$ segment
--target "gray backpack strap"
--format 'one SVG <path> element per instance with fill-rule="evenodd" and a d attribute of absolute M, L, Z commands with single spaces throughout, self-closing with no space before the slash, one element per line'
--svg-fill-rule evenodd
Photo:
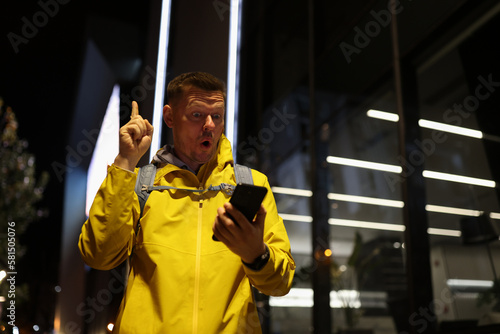
<path fill-rule="evenodd" d="M 253 179 L 251 171 L 252 170 L 248 167 L 243 165 L 235 164 L 234 169 L 236 181 L 237 184 L 243 183 L 245 184 L 249 184 L 253 185 Z"/>
<path fill-rule="evenodd" d="M 157 168 L 155 164 L 151 163 L 140 168 L 139 169 L 137 178 L 134 190 L 137 194 L 140 206 L 140 215 L 135 229 L 136 237 L 141 229 L 140 220 L 142 216 L 145 204 L 150 194 L 145 188 L 153 186 Z M 134 245 L 131 252 L 130 258 L 134 252 L 135 245 Z M 130 261 L 129 264 L 130 267 Z"/>
<path fill-rule="evenodd" d="M 203 193 L 209 191 L 221 191 L 230 196 L 233 193 L 235 186 L 230 184 L 224 183 L 219 184 L 221 185 L 215 186 L 211 185 L 205 189 L 182 188 L 170 186 L 149 186 L 143 185 L 141 191 L 149 193 L 156 190 L 179 190 L 196 193 Z"/>
<path fill-rule="evenodd" d="M 156 165 L 151 163 L 140 168 L 139 170 L 135 187 L 135 191 L 138 197 L 140 205 L 140 217 L 142 217 L 143 212 L 145 204 L 149 196 L 150 192 L 144 189 L 144 186 L 149 187 L 153 186 L 156 173 Z"/>
<path fill-rule="evenodd" d="M 139 170 L 135 187 L 135 191 L 138 197 L 140 205 L 140 217 L 142 217 L 145 204 L 152 190 L 175 189 L 181 189 L 179 188 L 164 186 L 153 187 L 157 168 L 155 164 L 149 164 L 140 168 Z M 249 167 L 243 165 L 235 164 L 234 168 L 236 181 L 237 184 L 242 183 L 249 184 L 253 184 L 253 179 L 251 171 Z M 216 187 L 211 187 L 202 191 L 210 190 L 211 191 L 224 191 L 233 190 L 230 185 L 222 184 Z M 183 189 L 188 191 L 200 192 L 200 190 Z M 225 189 L 229 187 L 230 189 Z"/>

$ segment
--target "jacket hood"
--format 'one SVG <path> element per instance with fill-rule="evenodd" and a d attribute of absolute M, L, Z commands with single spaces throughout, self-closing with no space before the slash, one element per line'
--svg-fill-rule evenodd
<path fill-rule="evenodd" d="M 203 174 L 207 169 L 211 170 L 215 169 L 220 171 L 224 169 L 228 164 L 234 165 L 234 161 L 230 142 L 224 134 L 221 134 L 218 144 L 217 150 L 214 156 L 206 163 L 200 167 L 198 174 L 203 171 Z M 166 154 L 173 153 L 172 150 L 173 146 L 169 145 L 166 145 L 159 150 L 158 150 L 152 160 L 152 163 L 158 163 L 160 164 L 171 163 L 173 162 L 166 159 Z M 182 166 L 184 163 L 176 157 L 174 155 L 174 159 Z"/>
<path fill-rule="evenodd" d="M 234 161 L 232 153 L 231 144 L 230 142 L 224 134 L 221 134 L 218 144 L 218 148 L 216 153 L 212 159 L 208 162 L 201 166 L 200 170 L 198 172 L 198 176 L 204 175 L 208 171 L 212 171 L 219 172 L 225 169 L 228 164 L 232 166 L 234 165 Z"/>

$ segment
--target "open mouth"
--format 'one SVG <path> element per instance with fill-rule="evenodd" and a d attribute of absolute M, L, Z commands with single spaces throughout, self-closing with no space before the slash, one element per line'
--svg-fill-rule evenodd
<path fill-rule="evenodd" d="M 209 140 L 205 140 L 201 142 L 201 146 L 203 146 L 205 148 L 210 148 L 212 144 L 213 143 Z"/>
<path fill-rule="evenodd" d="M 204 133 L 199 139 L 199 144 L 202 149 L 211 149 L 213 145 L 213 135 L 210 133 Z"/>

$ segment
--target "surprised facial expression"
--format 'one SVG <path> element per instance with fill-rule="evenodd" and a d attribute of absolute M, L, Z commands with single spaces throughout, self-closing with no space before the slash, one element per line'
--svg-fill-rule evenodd
<path fill-rule="evenodd" d="M 194 171 L 198 170 L 200 166 L 209 161 L 217 153 L 217 145 L 224 128 L 224 111 L 225 109 L 223 93 L 215 91 L 207 91 L 193 87 L 187 87 L 181 100 L 174 106 L 166 105 L 163 112 L 165 123 L 173 130 L 174 148 L 175 154 Z"/>

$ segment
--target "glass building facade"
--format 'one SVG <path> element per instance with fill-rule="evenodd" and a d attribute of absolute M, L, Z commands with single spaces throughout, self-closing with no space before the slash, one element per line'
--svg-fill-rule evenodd
<path fill-rule="evenodd" d="M 480 229 L 483 224 L 497 228 L 499 223 L 498 179 L 500 143 L 498 120 L 500 76 L 497 59 L 500 54 L 496 35 L 500 28 L 499 5 L 493 1 L 344 1 L 262 1 L 244 2 L 242 27 L 239 142 L 237 154 L 242 161 L 261 170 L 268 175 L 291 240 L 292 251 L 298 266 L 294 287 L 288 297 L 268 299 L 269 333 L 323 333 L 357 329 L 359 333 L 387 333 L 488 332 L 492 326 L 492 304 L 477 303 L 493 284 L 499 262 L 498 237 L 494 231 Z"/>

